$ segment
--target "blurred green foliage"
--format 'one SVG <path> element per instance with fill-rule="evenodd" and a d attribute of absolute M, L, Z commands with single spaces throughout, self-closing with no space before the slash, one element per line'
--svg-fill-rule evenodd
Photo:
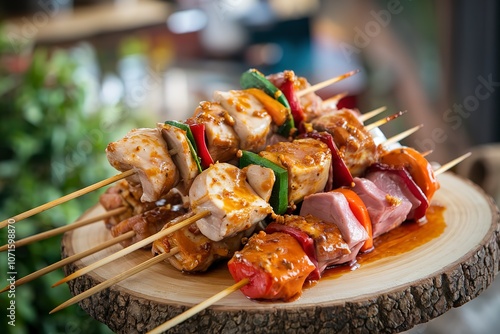
<path fill-rule="evenodd" d="M 0 221 L 117 173 L 108 164 L 104 152 L 107 143 L 120 137 L 132 128 L 154 123 L 119 104 L 108 106 L 89 102 L 89 87 L 88 76 L 82 75 L 86 70 L 79 67 L 78 60 L 69 50 L 48 51 L 39 49 L 21 54 L 12 53 L 10 46 L 0 32 Z M 15 289 L 15 299 L 4 293 L 0 295 L 1 314 L 7 314 L 7 308 L 11 300 L 15 300 L 16 310 L 15 327 L 9 326 L 5 315 L 0 322 L 0 333 L 110 333 L 109 329 L 93 319 L 77 306 L 72 306 L 49 316 L 49 311 L 71 297 L 67 285 L 51 288 L 52 284 L 63 277 L 64 272 L 60 269 Z M 87 209 L 96 203 L 101 190 L 66 203 L 15 224 L 16 240 L 72 222 Z M 18 279 L 60 260 L 60 236 L 15 249 L 15 268 Z M 7 252 L 0 253 L 0 288 L 7 285 Z M 0 234 L 0 244 L 7 243 L 7 229 L 1 229 Z"/>

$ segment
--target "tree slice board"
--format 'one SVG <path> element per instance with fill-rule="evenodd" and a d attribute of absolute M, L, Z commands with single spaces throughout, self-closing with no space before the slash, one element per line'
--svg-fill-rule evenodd
<path fill-rule="evenodd" d="M 451 173 L 438 176 L 441 185 L 432 202 L 445 207 L 444 215 L 446 226 L 443 233 L 426 243 L 405 253 L 379 259 L 344 274 L 323 279 L 313 286 L 306 289 L 298 300 L 286 303 L 255 302 L 247 299 L 239 290 L 172 329 L 172 333 L 198 332 L 203 333 L 333 333 L 400 332 L 439 316 L 451 308 L 460 306 L 476 297 L 490 285 L 499 269 L 500 227 L 498 209 L 490 197 L 474 184 Z M 152 329 L 215 294 L 234 283 L 224 264 L 204 274 L 183 274 L 166 263 L 160 263 L 80 302 L 80 306 L 90 315 L 117 333 L 141 333 Z M 139 250 L 68 283 L 71 293 L 75 295 L 150 258 L 150 250 Z M 83 251 L 112 238 L 102 223 L 96 223 L 65 233 L 62 242 L 62 256 L 66 257 Z M 66 267 L 67 275 L 121 249 L 118 245 L 78 261 Z M 87 217 L 101 213 L 104 209 L 97 204 L 83 215 Z"/>

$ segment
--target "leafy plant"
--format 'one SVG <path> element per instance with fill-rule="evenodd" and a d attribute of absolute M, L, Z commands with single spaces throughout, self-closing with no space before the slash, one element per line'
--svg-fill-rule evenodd
<path fill-rule="evenodd" d="M 104 152 L 107 143 L 116 139 L 130 129 L 150 121 L 136 117 L 130 110 L 119 106 L 103 106 L 89 103 L 87 85 L 76 60 L 65 49 L 50 53 L 39 48 L 32 53 L 20 55 L 9 52 L 9 45 L 0 37 L 0 220 L 5 219 L 98 181 L 116 173 L 108 164 Z M 66 286 L 51 288 L 52 284 L 64 276 L 62 270 L 57 270 L 25 285 L 16 288 L 14 296 L 4 293 L 0 295 L 0 304 L 4 312 L 11 301 L 15 300 L 15 327 L 9 325 L 4 318 L 0 323 L 0 333 L 30 333 L 34 332 L 55 333 L 106 333 L 110 330 L 86 314 L 76 305 L 51 315 L 47 312 L 72 296 Z M 102 190 L 61 205 L 15 224 L 15 237 L 18 239 L 73 222 L 84 211 L 96 203 Z M 15 270 L 19 278 L 60 260 L 60 236 L 15 249 Z M 7 253 L 0 253 L 1 283 L 7 285 Z M 1 229 L 0 234 L 1 245 L 7 243 L 7 229 Z M 26 64 L 25 68 L 11 64 Z"/>

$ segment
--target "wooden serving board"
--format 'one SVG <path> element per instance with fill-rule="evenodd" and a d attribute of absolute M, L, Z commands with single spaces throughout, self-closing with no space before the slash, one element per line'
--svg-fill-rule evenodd
<path fill-rule="evenodd" d="M 446 225 L 444 232 L 434 239 L 408 252 L 364 264 L 358 269 L 333 278 L 322 279 L 315 286 L 305 289 L 299 300 L 287 303 L 267 303 L 251 301 L 238 291 L 174 328 L 171 333 L 197 332 L 202 333 L 247 333 L 320 332 L 327 333 L 384 332 L 388 333 L 404 331 L 438 316 L 450 309 L 464 304 L 477 296 L 489 286 L 499 270 L 500 254 L 500 227 L 498 209 L 490 198 L 477 186 L 449 172 L 439 176 L 441 187 L 432 202 L 446 207 L 444 214 Z M 91 316 L 104 323 L 116 333 L 141 333 L 152 329 L 234 283 L 225 266 L 221 265 L 207 273 L 198 275 L 182 274 L 167 263 L 160 263 L 101 292 L 80 302 L 80 306 Z M 102 267 L 69 283 L 70 291 L 75 295 L 150 258 L 150 251 L 141 250 Z M 65 234 L 62 243 L 62 256 L 66 257 L 83 251 L 112 238 L 101 222 Z M 121 249 L 117 245 L 71 264 L 65 268 L 67 275 Z M 103 212 L 102 206 L 95 206 L 83 215 L 87 218 Z"/>

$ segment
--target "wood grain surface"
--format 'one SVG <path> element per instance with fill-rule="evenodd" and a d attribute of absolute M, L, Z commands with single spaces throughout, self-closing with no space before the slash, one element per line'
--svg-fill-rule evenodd
<path fill-rule="evenodd" d="M 446 225 L 444 232 L 434 239 L 408 252 L 364 264 L 358 269 L 333 278 L 326 278 L 304 291 L 300 299 L 289 303 L 267 303 L 251 301 L 238 291 L 220 301 L 213 306 L 174 328 L 170 332 L 229 333 L 325 333 L 400 332 L 439 316 L 451 308 L 460 306 L 476 297 L 490 285 L 499 270 L 500 227 L 498 209 L 489 196 L 471 182 L 449 173 L 438 176 L 441 186 L 432 203 L 446 207 L 444 214 Z M 118 333 L 142 333 L 155 327 L 234 283 L 225 266 L 221 265 L 207 273 L 197 275 L 180 273 L 167 263 L 160 263 L 99 293 L 80 302 L 80 306 L 90 315 Z M 75 295 L 152 257 L 149 250 L 140 250 L 68 283 L 70 290 Z M 92 247 L 112 237 L 102 223 L 97 223 L 65 233 L 62 243 L 62 256 L 66 257 Z M 67 275 L 122 248 L 115 246 L 66 266 L 65 270 Z M 83 215 L 92 216 L 103 212 L 102 206 L 95 206 Z"/>

